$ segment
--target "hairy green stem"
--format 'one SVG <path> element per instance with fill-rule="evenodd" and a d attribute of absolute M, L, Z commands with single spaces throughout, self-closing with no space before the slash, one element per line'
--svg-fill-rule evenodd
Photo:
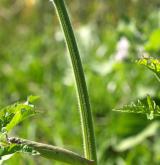
<path fill-rule="evenodd" d="M 9 140 L 8 141 L 13 144 L 26 145 L 29 147 L 30 147 L 39 153 L 40 155 L 49 159 L 52 159 L 57 160 L 62 162 L 71 164 L 76 165 L 93 165 L 94 163 L 94 161 L 88 160 L 81 156 L 76 153 L 73 152 L 65 149 L 50 145 L 42 143 L 39 143 L 37 142 L 24 139 L 12 137 L 11 137 L 7 139 Z"/>
<path fill-rule="evenodd" d="M 65 4 L 63 0 L 51 0 L 53 3 L 55 7 L 61 26 L 64 33 L 65 39 L 69 52 L 73 70 L 76 82 L 76 86 L 80 108 L 80 113 L 82 129 L 83 139 L 84 150 L 85 158 L 96 161 L 95 162 L 96 165 L 97 163 L 96 149 L 95 142 L 95 138 L 93 124 L 91 109 L 89 99 L 87 88 L 81 61 L 78 48 L 77 45 L 72 27 L 67 11 Z"/>

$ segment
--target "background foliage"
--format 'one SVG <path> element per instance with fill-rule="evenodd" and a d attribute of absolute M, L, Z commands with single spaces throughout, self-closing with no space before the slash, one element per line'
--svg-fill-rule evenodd
<path fill-rule="evenodd" d="M 144 100 L 148 94 L 153 97 L 157 104 L 160 104 L 160 88 L 158 82 L 152 73 L 144 67 L 133 62 L 141 56 L 151 56 L 159 58 L 160 52 L 160 4 L 159 0 L 154 0 L 150 1 L 146 0 L 133 0 L 129 1 L 125 0 L 120 1 L 114 0 L 110 1 L 102 0 L 77 0 L 73 1 L 69 0 L 65 2 L 67 3 L 73 23 L 81 53 L 87 81 L 94 116 L 98 154 L 98 158 L 101 165 L 126 165 L 135 164 L 139 165 L 150 164 L 159 164 L 160 160 L 160 151 L 159 128 L 160 122 L 158 117 L 152 121 L 148 121 L 144 115 L 124 114 L 113 112 L 112 109 L 116 108 L 135 100 L 139 99 Z M 0 108 L 18 100 L 23 101 L 29 95 L 39 95 L 41 99 L 37 103 L 37 109 L 42 112 L 34 118 L 30 118 L 15 128 L 12 134 L 21 137 L 42 142 L 49 143 L 70 149 L 82 153 L 82 148 L 81 129 L 79 123 L 78 107 L 74 87 L 74 82 L 62 34 L 53 7 L 48 1 L 36 0 L 18 0 L 14 1 L 6 0 L 0 0 L 0 94 Z M 44 158 L 37 157 L 33 157 L 26 155 L 17 154 L 2 164 L 11 165 L 17 164 L 32 165 L 50 165 L 54 163 Z M 61 165 L 61 163 L 54 162 L 55 165 Z"/>

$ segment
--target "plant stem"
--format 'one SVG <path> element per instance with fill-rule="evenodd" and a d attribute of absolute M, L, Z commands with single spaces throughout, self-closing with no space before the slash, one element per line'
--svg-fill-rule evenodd
<path fill-rule="evenodd" d="M 49 159 L 52 159 L 67 163 L 75 165 L 94 165 L 94 161 L 88 160 L 83 157 L 82 157 L 76 153 L 73 152 L 65 149 L 50 145 L 46 144 L 40 143 L 37 142 L 24 139 L 12 137 L 8 138 L 8 140 L 10 143 L 15 144 L 22 145 L 22 147 L 28 145 L 26 146 L 30 147 L 39 153 L 40 155 Z"/>
<path fill-rule="evenodd" d="M 78 96 L 78 100 L 80 108 L 80 115 L 82 128 L 83 140 L 85 158 L 96 161 L 95 162 L 96 165 L 97 163 L 96 149 L 95 142 L 95 137 L 94 132 L 92 115 L 91 110 L 88 93 L 82 65 L 79 52 L 74 34 L 70 20 L 67 11 L 65 4 L 63 0 L 52 0 L 56 10 L 61 26 L 64 33 L 65 39 L 69 52 L 73 70 L 76 83 L 77 94 Z"/>

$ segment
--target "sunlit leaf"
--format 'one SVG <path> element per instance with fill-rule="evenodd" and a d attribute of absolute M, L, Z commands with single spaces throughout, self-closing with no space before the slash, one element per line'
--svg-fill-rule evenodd
<path fill-rule="evenodd" d="M 2 146 L 0 148 L 0 157 L 16 153 L 16 152 L 29 153 L 33 155 L 37 155 L 39 153 L 37 152 L 33 149 L 33 148 L 26 145 L 20 144 L 8 144 L 8 146 L 4 146 L 6 147 Z"/>
<path fill-rule="evenodd" d="M 145 46 L 145 49 L 151 51 L 159 51 L 160 49 L 160 28 L 159 28 L 155 30 L 151 33 L 149 40 Z"/>
<path fill-rule="evenodd" d="M 143 101 L 143 102 L 139 100 L 135 103 L 132 103 L 128 105 L 124 105 L 122 108 L 114 109 L 114 111 L 126 112 L 131 113 L 140 113 L 145 114 L 147 115 L 147 119 L 151 119 L 150 120 L 154 118 L 156 116 L 160 116 L 160 108 L 150 96 L 147 96 L 147 99 Z"/>
<path fill-rule="evenodd" d="M 6 130 L 9 131 L 19 123 L 26 118 L 35 114 L 36 113 L 33 106 L 29 105 L 22 104 L 18 106 L 16 111 L 12 119 L 6 126 Z"/>
<path fill-rule="evenodd" d="M 3 133 L 0 132 L 0 146 L 8 146 L 9 142 L 8 144 L 7 138 L 7 135 Z"/>
<path fill-rule="evenodd" d="M 28 153 L 34 155 L 40 154 L 31 147 L 25 144 L 20 143 L 16 141 L 15 143 L 10 143 L 9 138 L 6 138 L 2 141 L 4 141 L 4 143 L 1 143 L 0 146 L 0 157 L 2 160 L 4 156 L 5 158 L 7 155 L 11 155 L 10 156 L 17 152 Z M 14 140 L 13 138 L 12 141 Z M 1 138 L 0 140 L 2 140 Z"/>
<path fill-rule="evenodd" d="M 9 131 L 23 120 L 35 114 L 36 112 L 33 104 L 32 103 L 35 99 L 36 98 L 32 97 L 24 103 L 16 103 L 12 105 L 6 107 L 0 110 L 0 131 L 4 133 L 4 132 L 8 132 Z"/>
<path fill-rule="evenodd" d="M 137 62 L 138 64 L 146 66 L 147 68 L 154 72 L 159 80 L 160 80 L 160 60 L 159 59 L 149 58 L 141 58 L 143 59 L 139 59 Z"/>
<path fill-rule="evenodd" d="M 27 100 L 28 103 L 31 104 L 33 103 L 41 97 L 37 96 L 34 96 L 32 95 L 28 97 Z"/>
<path fill-rule="evenodd" d="M 11 144 L 5 147 L 1 146 L 0 149 L 0 157 L 7 155 L 9 155 L 21 150 L 21 147 L 23 146 L 15 144 Z"/>
<path fill-rule="evenodd" d="M 3 165 L 3 162 L 9 159 L 14 155 L 12 154 L 8 155 L 6 155 L 1 157 L 0 161 L 0 165 Z"/>

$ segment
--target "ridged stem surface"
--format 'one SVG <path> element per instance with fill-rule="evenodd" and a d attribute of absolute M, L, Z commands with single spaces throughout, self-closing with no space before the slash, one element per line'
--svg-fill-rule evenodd
<path fill-rule="evenodd" d="M 96 149 L 95 142 L 95 138 L 93 124 L 91 109 L 89 99 L 86 83 L 83 70 L 80 56 L 76 41 L 72 27 L 68 14 L 64 0 L 54 0 L 52 1 L 55 7 L 62 29 L 64 33 L 66 44 L 68 48 L 70 56 L 72 66 L 76 83 L 77 94 L 78 96 L 78 100 L 80 108 L 80 113 L 82 130 L 83 138 L 84 154 L 87 159 L 96 161 L 95 162 L 96 165 L 97 163 Z"/>

